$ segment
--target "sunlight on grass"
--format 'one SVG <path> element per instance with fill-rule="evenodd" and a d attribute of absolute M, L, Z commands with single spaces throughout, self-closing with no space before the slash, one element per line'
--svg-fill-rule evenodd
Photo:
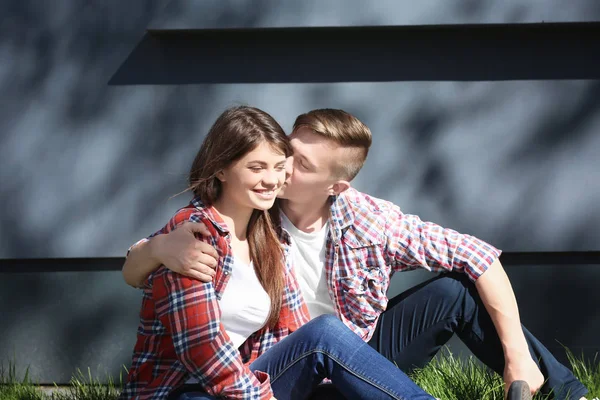
<path fill-rule="evenodd" d="M 89 368 L 86 375 L 78 369 L 75 374 L 71 379 L 68 387 L 61 387 L 55 386 L 54 390 L 50 393 L 44 392 L 40 387 L 30 380 L 28 371 L 25 372 L 25 376 L 22 380 L 18 380 L 14 364 L 10 363 L 8 368 L 0 367 L 0 400 L 117 400 L 122 384 L 120 381 L 118 387 L 109 376 L 105 383 L 101 383 L 99 379 L 94 379 Z"/>
<path fill-rule="evenodd" d="M 588 399 L 596 398 L 600 398 L 600 361 L 597 353 L 592 361 L 587 361 L 582 357 L 576 358 L 569 349 L 565 348 L 566 353 L 572 370 L 575 375 L 589 391 Z"/>
<path fill-rule="evenodd" d="M 5 368 L 4 365 L 0 365 L 0 400 L 43 400 L 43 395 L 29 379 L 29 373 L 27 369 L 24 377 L 22 380 L 18 380 L 15 368 L 13 364 L 9 364 L 8 368 Z"/>
<path fill-rule="evenodd" d="M 441 355 L 433 359 L 425 368 L 416 371 L 410 376 L 415 382 L 434 397 L 444 400 L 504 400 L 504 388 L 502 378 L 481 364 L 472 356 L 465 360 L 456 357 L 445 347 Z M 578 358 L 565 348 L 574 375 L 589 389 L 588 399 L 595 399 L 600 397 L 600 361 L 595 357 L 593 361 L 585 361 L 584 357 Z M 538 395 L 534 396 L 534 400 L 542 400 L 551 399 L 551 396 Z"/>
<path fill-rule="evenodd" d="M 116 387 L 111 377 L 108 376 L 107 383 L 101 383 L 98 379 L 94 379 L 91 374 L 91 371 L 88 367 L 88 373 L 86 377 L 79 369 L 73 378 L 71 378 L 70 384 L 66 390 L 53 393 L 52 400 L 117 400 L 122 384 Z"/>
<path fill-rule="evenodd" d="M 435 357 L 425 368 L 416 371 L 410 376 L 422 388 L 436 398 L 448 400 L 482 399 L 503 400 L 504 392 L 502 379 L 482 366 L 471 356 L 467 361 L 456 357 L 448 350 L 444 348 L 442 356 Z"/>

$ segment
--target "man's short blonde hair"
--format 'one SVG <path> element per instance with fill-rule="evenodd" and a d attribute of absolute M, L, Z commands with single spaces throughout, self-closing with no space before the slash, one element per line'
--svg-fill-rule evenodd
<path fill-rule="evenodd" d="M 370 129 L 356 117 L 342 110 L 334 109 L 317 109 L 308 112 L 297 117 L 293 128 L 295 132 L 300 127 L 306 127 L 310 129 L 315 133 L 340 145 L 348 149 L 347 156 L 342 160 L 337 160 L 337 165 L 335 169 L 335 173 L 337 177 L 345 180 L 350 181 L 358 174 L 365 162 L 372 142 L 372 135 Z"/>

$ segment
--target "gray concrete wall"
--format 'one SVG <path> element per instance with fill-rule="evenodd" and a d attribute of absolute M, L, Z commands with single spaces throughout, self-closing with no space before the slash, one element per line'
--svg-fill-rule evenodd
<path fill-rule="evenodd" d="M 53 7 L 14 1 L 2 15 L 0 82 L 4 99 L 0 114 L 1 202 L 0 257 L 88 257 L 121 256 L 130 243 L 160 227 L 176 207 L 188 200 L 183 196 L 169 199 L 184 187 L 187 170 L 210 124 L 226 106 L 243 103 L 255 105 L 273 114 L 288 131 L 296 115 L 316 107 L 336 107 L 352 111 L 372 128 L 375 140 L 370 158 L 354 184 L 360 189 L 400 204 L 406 212 L 416 213 L 447 226 L 482 236 L 507 250 L 598 249 L 600 210 L 593 206 L 600 195 L 600 180 L 596 179 L 600 118 L 599 83 L 595 81 L 431 82 L 242 85 L 142 86 L 107 87 L 106 83 L 141 37 L 148 22 L 160 13 L 159 1 L 143 7 L 112 2 L 82 6 L 67 1 Z M 437 7 L 423 8 L 423 23 L 435 21 Z M 563 8 L 588 12 L 591 2 L 573 3 Z M 534 4 L 547 13 L 541 2 L 531 4 L 529 14 L 536 15 Z M 352 6 L 343 10 L 354 16 Z M 309 24 L 311 13 L 301 19 Z M 181 16 L 192 14 L 180 9 Z M 275 15 L 286 15 L 283 8 Z M 488 15 L 497 15 L 492 7 Z"/>
<path fill-rule="evenodd" d="M 0 84 L 3 96 L 0 119 L 0 264 L 8 266 L 11 258 L 103 257 L 123 256 L 129 244 L 161 227 L 188 196 L 171 197 L 184 188 L 187 170 L 210 124 L 225 107 L 244 102 L 269 111 L 289 131 L 296 115 L 317 107 L 345 108 L 371 126 L 375 139 L 369 160 L 355 182 L 357 188 L 401 205 L 404 211 L 480 237 L 508 251 L 600 250 L 599 171 L 600 84 L 593 80 L 466 82 L 339 83 L 331 84 L 243 84 L 159 86 L 107 86 L 108 81 L 149 27 L 188 27 L 195 23 L 250 27 L 570 21 L 587 21 L 600 18 L 597 1 L 555 2 L 550 6 L 547 1 L 501 3 L 461 1 L 385 2 L 367 10 L 331 2 L 317 9 L 314 2 L 261 2 L 261 8 L 248 8 L 248 2 L 206 2 L 207 9 L 198 10 L 197 3 L 179 1 L 164 9 L 166 2 L 125 3 L 116 1 L 43 3 L 30 1 L 4 1 L 0 7 Z M 15 359 L 19 368 L 29 365 L 34 377 L 44 382 L 66 382 L 76 367 L 117 374 L 121 365 L 129 363 L 141 294 L 123 284 L 118 272 L 52 272 L 52 262 L 44 261 L 49 273 L 0 273 L 0 362 Z M 548 343 L 558 339 L 574 348 L 597 352 L 599 344 L 593 335 L 600 325 L 595 313 L 598 266 L 570 266 L 510 267 L 526 322 Z M 394 278 L 394 294 L 425 278 L 423 274 L 413 273 Z"/>

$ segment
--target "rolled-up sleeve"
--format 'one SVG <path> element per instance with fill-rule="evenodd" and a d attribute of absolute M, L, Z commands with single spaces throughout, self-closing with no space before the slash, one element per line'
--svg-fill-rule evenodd
<path fill-rule="evenodd" d="M 422 221 L 418 216 L 402 213 L 398 207 L 394 205 L 386 216 L 386 253 L 387 261 L 395 271 L 408 270 L 422 268 L 433 272 L 450 271 L 465 272 L 472 281 L 476 281 L 500 255 L 501 251 L 487 243 L 471 235 L 463 234 L 451 229 L 445 228 L 433 223 Z"/>

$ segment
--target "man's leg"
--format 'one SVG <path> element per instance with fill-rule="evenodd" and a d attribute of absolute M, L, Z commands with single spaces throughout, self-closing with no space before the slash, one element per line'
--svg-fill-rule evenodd
<path fill-rule="evenodd" d="M 346 398 L 375 400 L 380 399 L 428 399 L 433 399 L 397 368 L 368 345 L 333 315 L 324 315 L 314 319 L 268 350 L 250 365 L 251 370 L 269 373 L 274 396 L 279 399 L 306 399 L 313 389 L 325 378 L 329 378 Z"/>
<path fill-rule="evenodd" d="M 200 384 L 185 384 L 172 391 L 167 398 L 167 400 L 217 400 L 217 398 L 206 393 L 204 391 Z"/>
<path fill-rule="evenodd" d="M 480 299 L 474 284 L 462 273 L 446 273 L 421 284 L 390 300 L 387 309 L 380 317 L 376 331 L 369 344 L 390 360 L 394 361 L 404 372 L 409 372 L 416 367 L 420 368 L 426 365 L 442 346 L 456 333 L 477 358 L 502 376 L 504 368 L 504 356 L 500 341 L 492 321 Z M 541 393 L 549 393 L 552 389 L 557 399 L 569 398 L 578 399 L 588 392 L 566 367 L 559 363 L 556 359 L 530 332 L 523 328 L 533 359 L 537 361 L 546 380 Z"/>

